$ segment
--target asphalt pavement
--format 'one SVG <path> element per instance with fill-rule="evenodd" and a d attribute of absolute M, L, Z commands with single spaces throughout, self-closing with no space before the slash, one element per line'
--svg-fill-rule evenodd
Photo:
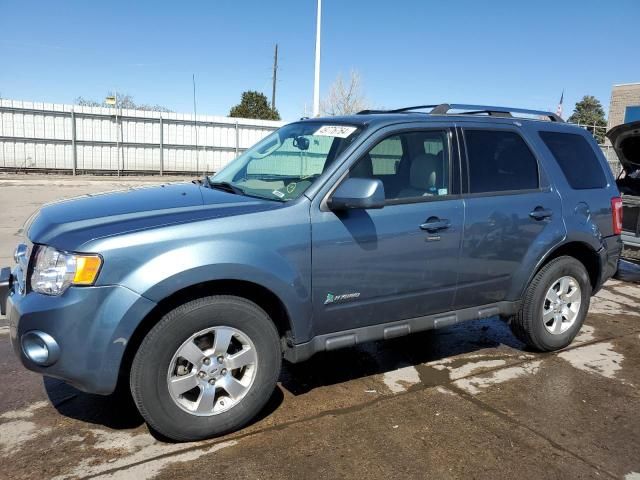
<path fill-rule="evenodd" d="M 278 386 L 265 410 L 254 423 L 243 430 L 218 439 L 186 444 L 169 443 L 152 435 L 128 398 L 87 395 L 59 381 L 30 373 L 20 365 L 9 344 L 6 320 L 0 317 L 0 479 L 56 478 L 166 479 L 215 478 L 254 479 L 347 478 L 370 479 L 385 478 L 523 478 L 601 478 L 640 479 L 640 285 L 612 279 L 593 300 L 585 325 L 573 345 L 558 353 L 542 354 L 528 351 L 499 319 L 487 319 L 406 337 L 318 355 L 300 365 L 285 364 Z M 99 191 L 105 191 L 162 180 L 158 178 L 108 179 L 18 176 L 0 176 L 0 265 L 9 265 L 23 222 L 44 202 Z"/>

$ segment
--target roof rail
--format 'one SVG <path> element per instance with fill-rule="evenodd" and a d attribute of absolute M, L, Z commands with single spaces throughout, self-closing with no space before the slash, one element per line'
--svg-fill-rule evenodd
<path fill-rule="evenodd" d="M 430 109 L 427 113 L 431 115 L 452 115 L 456 114 L 463 115 L 472 115 L 483 114 L 496 117 L 503 117 L 512 118 L 514 113 L 519 114 L 544 117 L 553 122 L 564 122 L 561 117 L 551 112 L 518 108 L 463 104 L 450 104 L 445 103 L 437 105 L 424 105 L 408 107 L 390 110 L 363 110 L 357 114 L 407 113 L 417 110 Z M 456 110 L 461 112 L 451 113 L 450 110 Z"/>

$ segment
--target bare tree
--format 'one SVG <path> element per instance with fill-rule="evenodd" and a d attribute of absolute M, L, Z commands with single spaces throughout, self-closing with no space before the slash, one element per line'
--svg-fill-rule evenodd
<path fill-rule="evenodd" d="M 369 102 L 364 95 L 362 87 L 362 82 L 361 77 L 358 71 L 352 70 L 349 77 L 348 82 L 344 81 L 340 73 L 330 88 L 328 95 L 321 103 L 322 114 L 331 116 L 340 115 L 347 115 L 356 113 L 359 111 L 369 108 Z"/>
<path fill-rule="evenodd" d="M 109 91 L 107 96 L 113 96 L 117 97 L 117 107 L 124 109 L 134 109 L 150 111 L 171 112 L 172 110 L 160 105 L 140 104 L 136 104 L 133 97 L 127 93 Z M 98 101 L 81 97 L 77 97 L 75 100 L 75 104 L 83 106 L 112 108 L 113 105 L 108 104 L 104 101 Z"/>

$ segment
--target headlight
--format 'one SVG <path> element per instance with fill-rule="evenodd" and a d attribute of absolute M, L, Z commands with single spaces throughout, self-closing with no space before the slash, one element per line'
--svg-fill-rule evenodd
<path fill-rule="evenodd" d="M 48 295 L 60 295 L 72 285 L 90 285 L 95 282 L 102 263 L 101 257 L 97 255 L 74 254 L 59 251 L 51 247 L 38 247 L 31 277 L 31 287 L 33 291 Z"/>

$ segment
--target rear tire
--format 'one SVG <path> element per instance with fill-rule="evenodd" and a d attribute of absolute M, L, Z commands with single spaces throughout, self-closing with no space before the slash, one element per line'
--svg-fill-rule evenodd
<path fill-rule="evenodd" d="M 519 312 L 511 319 L 510 326 L 515 336 L 530 347 L 539 351 L 555 351 L 565 347 L 571 343 L 581 328 L 588 310 L 592 289 L 588 273 L 581 262 L 571 256 L 561 256 L 551 261 L 540 269 L 527 288 Z"/>
<path fill-rule="evenodd" d="M 260 307 L 243 298 L 231 296 L 212 296 L 188 302 L 165 315 L 144 339 L 133 360 L 130 378 L 131 393 L 138 409 L 151 428 L 168 438 L 179 441 L 193 441 L 220 435 L 239 429 L 253 419 L 266 404 L 274 390 L 281 366 L 281 351 L 279 335 L 271 319 Z"/>

